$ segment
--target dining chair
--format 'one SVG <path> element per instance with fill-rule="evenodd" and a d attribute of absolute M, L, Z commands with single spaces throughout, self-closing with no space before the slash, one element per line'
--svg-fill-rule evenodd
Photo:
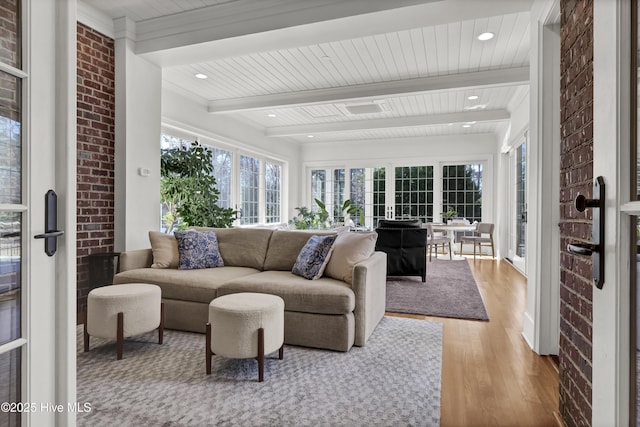
<path fill-rule="evenodd" d="M 473 254 L 475 260 L 476 254 L 476 246 L 478 246 L 480 250 L 480 254 L 482 254 L 482 246 L 490 246 L 491 250 L 492 258 L 495 258 L 494 249 L 493 234 L 494 228 L 494 224 L 490 223 L 478 223 L 476 230 L 473 236 L 462 236 L 460 239 L 460 254 L 462 254 L 462 249 L 463 243 L 473 243 Z"/>
<path fill-rule="evenodd" d="M 435 245 L 436 259 L 437 257 L 438 244 L 443 244 L 443 252 L 444 250 L 444 245 L 448 244 L 448 249 L 450 259 L 452 259 L 451 240 L 447 236 L 440 233 L 434 233 L 433 227 L 431 223 L 426 223 L 425 227 L 427 230 L 427 247 L 429 254 L 429 261 L 432 261 L 432 255 L 433 249 Z"/>

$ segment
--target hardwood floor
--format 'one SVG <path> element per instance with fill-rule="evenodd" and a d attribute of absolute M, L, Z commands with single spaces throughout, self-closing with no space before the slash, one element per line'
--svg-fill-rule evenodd
<path fill-rule="evenodd" d="M 529 348 L 521 334 L 526 294 L 526 279 L 506 261 L 497 261 L 487 258 L 474 260 L 468 260 L 477 282 L 490 318 L 489 322 L 386 313 L 392 315 L 439 321 L 443 323 L 443 353 L 441 407 L 441 427 L 473 426 L 560 426 L 556 418 L 558 407 L 558 378 L 557 365 L 552 358 L 539 356 Z"/>

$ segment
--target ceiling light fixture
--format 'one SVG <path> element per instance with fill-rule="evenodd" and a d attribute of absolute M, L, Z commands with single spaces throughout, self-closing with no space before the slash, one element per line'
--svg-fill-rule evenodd
<path fill-rule="evenodd" d="M 469 100 L 476 100 L 480 97 L 476 95 L 471 95 L 466 98 Z"/>
<path fill-rule="evenodd" d="M 314 135 L 307 135 L 307 138 L 314 138 Z"/>
<path fill-rule="evenodd" d="M 201 73 L 198 73 L 193 76 L 199 79 L 206 79 L 209 77 L 205 74 Z"/>
<path fill-rule="evenodd" d="M 461 126 L 464 128 L 469 128 L 472 126 L 469 124 L 465 124 Z"/>
<path fill-rule="evenodd" d="M 494 33 L 488 32 L 486 32 L 481 34 L 476 38 L 481 41 L 487 41 L 493 38 L 494 37 Z"/>
<path fill-rule="evenodd" d="M 277 117 L 277 115 L 273 113 L 270 113 L 266 115 L 269 116 L 267 117 L 273 118 Z"/>

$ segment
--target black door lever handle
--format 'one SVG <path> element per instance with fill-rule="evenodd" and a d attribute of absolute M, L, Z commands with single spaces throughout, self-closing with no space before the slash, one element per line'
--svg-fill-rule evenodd
<path fill-rule="evenodd" d="M 39 239 L 43 239 L 62 236 L 65 232 L 61 230 L 53 230 L 42 234 L 35 235 L 34 238 Z"/>
<path fill-rule="evenodd" d="M 568 252 L 576 255 L 580 255 L 591 256 L 593 252 L 599 252 L 599 245 L 592 244 L 588 243 L 574 243 L 572 244 L 568 244 L 567 247 Z"/>
<path fill-rule="evenodd" d="M 605 202 L 606 198 L 604 177 L 598 176 L 593 183 L 593 198 L 587 198 L 583 195 L 578 195 L 575 200 L 575 207 L 577 211 L 582 212 L 587 208 L 593 208 L 592 215 L 592 222 L 591 243 L 571 243 L 567 245 L 567 251 L 572 254 L 588 256 L 592 256 L 592 267 L 593 283 L 598 289 L 602 289 L 604 283 L 605 263 Z"/>
<path fill-rule="evenodd" d="M 44 239 L 45 253 L 49 256 L 53 256 L 57 250 L 57 238 L 63 235 L 65 231 L 57 230 L 57 196 L 54 190 L 49 190 L 45 195 L 45 232 L 34 236 L 37 239 Z"/>

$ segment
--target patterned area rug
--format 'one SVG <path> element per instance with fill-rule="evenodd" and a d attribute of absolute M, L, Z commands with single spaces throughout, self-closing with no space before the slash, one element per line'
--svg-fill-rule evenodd
<path fill-rule="evenodd" d="M 422 282 L 420 277 L 387 277 L 386 311 L 390 312 L 404 313 L 477 320 L 490 320 L 481 296 L 467 261 L 435 260 L 427 263 L 427 269 L 426 282 Z"/>
<path fill-rule="evenodd" d="M 166 427 L 191 426 L 439 426 L 440 408 L 442 338 L 442 323 L 385 316 L 364 347 L 354 347 L 346 353 L 291 346 L 285 346 L 284 360 L 278 360 L 276 351 L 265 362 L 265 382 L 257 383 L 257 362 L 252 359 L 235 360 L 214 356 L 211 376 L 205 375 L 205 336 L 200 334 L 166 330 L 164 345 L 157 345 L 157 333 L 153 332 L 125 341 L 124 358 L 116 362 L 115 343 L 92 337 L 90 353 L 82 353 L 82 326 L 78 327 L 77 400 L 91 404 L 92 412 L 78 414 L 78 426 L 161 426 Z"/>

